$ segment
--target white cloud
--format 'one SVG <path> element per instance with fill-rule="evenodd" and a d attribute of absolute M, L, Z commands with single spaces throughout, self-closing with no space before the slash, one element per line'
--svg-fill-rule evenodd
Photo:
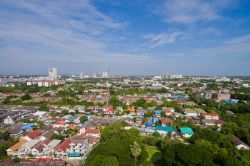
<path fill-rule="evenodd" d="M 180 23 L 187 24 L 194 23 L 202 21 L 208 21 L 215 20 L 221 18 L 220 14 L 220 10 L 227 7 L 231 4 L 231 0 L 219 0 L 221 1 L 215 0 L 166 0 L 164 3 L 157 7 L 157 8 L 159 12 L 163 17 L 165 22 L 176 23 Z"/>
<path fill-rule="evenodd" d="M 84 64 L 83 68 L 94 68 L 97 70 L 104 66 L 117 66 L 118 68 L 123 66 L 123 70 L 133 70 L 132 66 L 143 71 L 144 66 L 150 65 L 154 62 L 156 62 L 150 55 L 134 54 L 127 54 L 122 51 L 116 52 L 109 51 L 107 48 L 115 39 L 111 38 L 109 34 L 113 34 L 113 31 L 122 31 L 128 24 L 123 22 L 114 20 L 112 17 L 106 15 L 99 11 L 87 0 L 77 1 L 64 1 L 60 2 L 56 1 L 24 1 L 20 0 L 16 1 L 3 1 L 0 2 L 13 8 L 18 10 L 11 11 L 7 9 L 0 11 L 0 40 L 4 44 L 0 46 L 0 57 L 4 60 L 0 64 L 2 64 L 9 59 L 14 64 L 37 62 L 41 62 L 39 65 L 43 63 L 57 62 L 59 64 L 66 63 L 70 63 L 73 69 L 75 64 Z M 4 65 L 0 65 L 0 70 L 5 70 Z M 106 40 L 106 34 L 109 38 Z M 48 66 L 48 64 L 43 64 L 44 66 Z M 69 72 L 72 72 L 70 67 Z"/>
<path fill-rule="evenodd" d="M 143 36 L 143 38 L 148 39 L 150 39 L 150 48 L 155 48 L 155 47 L 164 45 L 174 43 L 177 39 L 178 38 L 182 37 L 183 35 L 183 33 L 181 32 L 170 32 L 172 33 L 168 33 L 152 34 L 148 34 Z"/>
<path fill-rule="evenodd" d="M 222 56 L 227 57 L 231 56 L 235 57 L 244 56 L 250 56 L 250 35 L 248 34 L 243 36 L 232 38 L 225 42 L 220 45 L 213 47 L 204 48 L 196 49 L 193 50 L 193 54 L 196 56 L 209 57 Z"/>

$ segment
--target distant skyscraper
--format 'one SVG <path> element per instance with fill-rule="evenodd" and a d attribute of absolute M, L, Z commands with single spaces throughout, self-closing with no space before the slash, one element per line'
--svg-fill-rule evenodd
<path fill-rule="evenodd" d="M 59 77 L 58 76 L 57 68 L 49 68 L 48 73 L 49 71 L 49 79 L 54 80 L 55 80 Z"/>
<path fill-rule="evenodd" d="M 107 72 L 103 72 L 102 77 L 104 78 L 108 78 L 109 77 L 109 73 Z"/>
<path fill-rule="evenodd" d="M 111 77 L 111 69 L 109 67 L 108 72 L 108 77 Z"/>
<path fill-rule="evenodd" d="M 83 79 L 84 77 L 84 73 L 82 71 L 79 76 L 80 79 Z"/>

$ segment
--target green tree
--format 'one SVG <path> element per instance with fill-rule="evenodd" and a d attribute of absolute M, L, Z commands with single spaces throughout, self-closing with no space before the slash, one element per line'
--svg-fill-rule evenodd
<path fill-rule="evenodd" d="M 137 158 L 141 153 L 141 149 L 139 144 L 136 142 L 134 142 L 133 145 L 130 146 L 130 148 L 132 155 L 135 159 L 135 166 L 136 166 Z"/>
<path fill-rule="evenodd" d="M 118 100 L 116 96 L 112 96 L 109 101 L 109 103 L 108 101 L 109 105 L 111 105 L 116 108 L 116 107 L 121 106 L 123 106 L 123 103 L 122 102 Z"/>
<path fill-rule="evenodd" d="M 85 116 L 81 116 L 83 117 L 80 117 L 80 122 L 83 123 L 87 121 L 89 119 Z"/>
<path fill-rule="evenodd" d="M 28 100 L 32 99 L 30 95 L 29 94 L 25 94 L 25 95 L 21 97 L 21 99 L 22 101 L 27 100 Z"/>

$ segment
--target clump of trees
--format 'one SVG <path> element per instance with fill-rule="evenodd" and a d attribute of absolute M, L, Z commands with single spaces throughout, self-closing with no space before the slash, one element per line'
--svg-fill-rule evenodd
<path fill-rule="evenodd" d="M 111 126 L 105 127 L 102 131 L 102 136 L 100 144 L 95 148 L 93 150 L 88 157 L 86 161 L 86 165 L 88 166 L 103 165 L 111 165 L 130 166 L 135 164 L 135 159 L 137 164 L 138 165 L 142 165 L 147 157 L 147 153 L 145 150 L 145 148 L 142 143 L 143 138 L 139 135 L 139 131 L 135 129 L 125 130 L 124 131 L 123 126 L 120 122 Z M 133 143 L 136 142 L 136 145 Z"/>

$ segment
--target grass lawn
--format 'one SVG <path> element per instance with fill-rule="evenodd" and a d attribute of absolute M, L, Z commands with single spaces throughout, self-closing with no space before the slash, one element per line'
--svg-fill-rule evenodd
<path fill-rule="evenodd" d="M 150 161 L 152 164 L 153 166 L 153 162 L 161 158 L 161 152 L 157 149 L 158 148 L 154 146 L 150 146 L 146 145 L 145 147 L 148 154 L 147 162 L 148 161 Z"/>

